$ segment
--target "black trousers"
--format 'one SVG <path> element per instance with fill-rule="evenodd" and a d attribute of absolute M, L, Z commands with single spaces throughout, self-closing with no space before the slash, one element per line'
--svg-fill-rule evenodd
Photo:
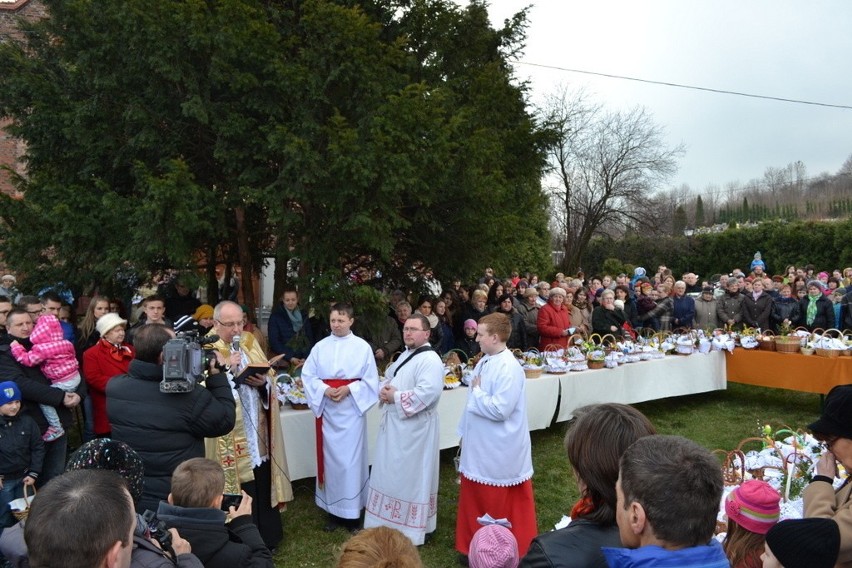
<path fill-rule="evenodd" d="M 283 537 L 283 531 L 282 514 L 278 509 L 270 505 L 270 500 L 272 481 L 270 459 L 253 469 L 255 481 L 242 484 L 241 488 L 252 497 L 252 519 L 265 543 L 270 550 L 278 546 Z"/>

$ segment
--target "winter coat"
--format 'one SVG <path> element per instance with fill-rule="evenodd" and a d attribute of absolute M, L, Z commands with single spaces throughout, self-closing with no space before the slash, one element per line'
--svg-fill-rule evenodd
<path fill-rule="evenodd" d="M 82 375 L 88 387 L 92 405 L 94 424 L 94 433 L 98 436 L 110 433 L 111 427 L 107 417 L 106 402 L 106 388 L 108 383 L 113 377 L 127 373 L 131 362 L 135 355 L 134 347 L 123 343 L 124 349 L 119 350 L 105 340 L 99 340 L 94 346 L 84 352 L 83 359 Z"/>
<path fill-rule="evenodd" d="M 623 311 L 617 308 L 610 310 L 600 306 L 595 308 L 592 314 L 592 332 L 602 335 L 612 334 L 619 340 L 622 336 L 622 327 L 626 320 L 626 317 Z M 616 327 L 616 332 L 611 329 L 612 325 Z"/>
<path fill-rule="evenodd" d="M 717 317 L 722 328 L 728 325 L 729 320 L 733 320 L 734 329 L 741 329 L 742 325 L 742 308 L 743 296 L 738 292 L 731 294 L 726 292 L 721 298 L 717 299 Z"/>
<path fill-rule="evenodd" d="M 268 333 L 270 350 L 276 354 L 283 354 L 287 362 L 293 357 L 301 359 L 306 358 L 315 342 L 312 326 L 309 323 L 308 313 L 304 310 L 300 310 L 302 317 L 302 327 L 299 333 L 303 335 L 305 345 L 295 348 L 289 344 L 297 334 L 294 330 L 292 322 L 283 305 L 279 303 L 273 310 L 268 321 Z M 389 351 L 388 355 L 394 351 Z"/>
<path fill-rule="evenodd" d="M 717 315 L 717 301 L 714 299 L 708 301 L 700 297 L 695 300 L 695 309 L 694 328 L 699 329 L 715 329 L 720 327 Z"/>
<path fill-rule="evenodd" d="M 511 326 L 511 332 L 507 342 L 508 349 L 519 349 L 526 352 L 528 345 L 528 340 L 526 332 L 526 328 L 523 316 L 513 308 L 509 313 L 503 312 L 498 309 L 494 313 L 502 313 L 510 318 Z"/>
<path fill-rule="evenodd" d="M 692 297 L 685 295 L 679 297 L 675 295 L 671 297 L 672 303 L 671 324 L 673 328 L 685 328 L 690 329 L 694 326 L 695 306 L 695 302 Z"/>
<path fill-rule="evenodd" d="M 274 568 L 272 557 L 250 515 L 237 516 L 226 526 L 224 511 L 210 508 L 188 508 L 176 506 L 161 502 L 156 516 L 170 528 L 176 528 L 181 536 L 190 543 L 193 552 L 207 568 Z"/>
<path fill-rule="evenodd" d="M 8 479 L 20 479 L 28 475 L 36 479 L 41 471 L 45 452 L 40 430 L 33 419 L 20 411 L 16 416 L 2 416 L 0 420 L 0 474 Z"/>
<path fill-rule="evenodd" d="M 526 331 L 528 347 L 537 347 L 539 344 L 539 333 L 537 325 L 538 316 L 540 309 L 539 305 L 530 306 L 524 301 L 517 310 L 523 318 Z"/>
<path fill-rule="evenodd" d="M 852 485 L 848 476 L 845 484 L 839 489 L 835 491 L 832 485 L 832 480 L 823 476 L 815 476 L 803 493 L 804 511 L 804 517 L 828 518 L 836 521 L 840 530 L 840 549 L 837 562 L 835 566 L 841 568 L 852 568 Z"/>
<path fill-rule="evenodd" d="M 539 310 L 537 325 L 540 336 L 539 343 L 539 350 L 543 351 L 550 345 L 554 344 L 566 349 L 568 345 L 568 336 L 562 333 L 571 327 L 571 321 L 568 308 L 563 304 L 557 308 L 549 302 Z"/>
<path fill-rule="evenodd" d="M 614 524 L 610 526 L 602 526 L 586 519 L 581 518 L 572 521 L 566 528 L 544 533 L 534 538 L 525 556 L 521 560 L 519 568 L 606 568 L 607 564 L 600 547 L 616 547 L 621 546 L 618 527 Z"/>
<path fill-rule="evenodd" d="M 0 337 L 0 376 L 5 380 L 11 380 L 17 383 L 22 395 L 22 411 L 26 411 L 39 427 L 43 435 L 47 431 L 48 424 L 38 404 L 46 404 L 55 408 L 64 429 L 69 430 L 73 424 L 73 416 L 71 410 L 64 405 L 64 398 L 66 393 L 62 390 L 51 386 L 51 382 L 41 371 L 40 367 L 29 367 L 21 364 L 12 355 L 10 345 L 11 341 L 16 340 L 25 348 L 29 349 L 32 345 L 28 338 L 16 338 L 10 335 Z M 81 397 L 85 396 L 86 391 L 83 380 L 76 391 Z"/>
<path fill-rule="evenodd" d="M 225 374 L 219 373 L 206 378 L 206 387 L 198 385 L 189 393 L 161 393 L 159 388 L 163 375 L 163 366 L 134 359 L 130 364 L 128 373 L 112 378 L 106 386 L 108 420 L 112 426 L 112 438 L 126 443 L 138 453 L 144 464 L 144 491 L 137 510 L 156 510 L 160 500 L 165 500 L 169 493 L 171 476 L 176 466 L 190 458 L 205 457 L 204 438 L 213 438 L 227 434 L 234 428 L 236 416 L 234 397 Z"/>
<path fill-rule="evenodd" d="M 789 319 L 790 324 L 794 326 L 801 320 L 800 305 L 798 299 L 791 297 L 786 298 L 780 297 L 774 302 L 773 319 L 775 323 L 776 332 L 780 324 Z"/>
<path fill-rule="evenodd" d="M 743 297 L 742 308 L 743 321 L 747 326 L 766 330 L 770 329 L 770 324 L 774 303 L 770 296 L 765 293 L 763 293 L 755 300 L 752 294 L 747 294 Z"/>
<path fill-rule="evenodd" d="M 834 327 L 834 312 L 832 303 L 826 296 L 820 296 L 817 300 L 817 309 L 815 319 L 811 325 L 807 325 L 807 310 L 809 299 L 807 295 L 800 300 L 800 316 L 799 325 L 805 326 L 810 331 L 820 328 L 824 330 Z"/>

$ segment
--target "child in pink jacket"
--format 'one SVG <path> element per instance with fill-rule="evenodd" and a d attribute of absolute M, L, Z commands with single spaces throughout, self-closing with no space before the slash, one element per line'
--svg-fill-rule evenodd
<path fill-rule="evenodd" d="M 74 392 L 79 385 L 81 379 L 74 346 L 71 342 L 64 339 L 61 324 L 53 314 L 44 314 L 39 317 L 29 338 L 33 346 L 29 351 L 17 341 L 11 342 L 11 352 L 18 362 L 29 367 L 41 364 L 41 371 L 51 382 L 53 387 L 68 392 Z M 48 429 L 43 436 L 43 440 L 47 442 L 53 441 L 63 436 L 65 432 L 55 409 L 51 405 L 40 405 L 40 407 L 49 425 Z"/>

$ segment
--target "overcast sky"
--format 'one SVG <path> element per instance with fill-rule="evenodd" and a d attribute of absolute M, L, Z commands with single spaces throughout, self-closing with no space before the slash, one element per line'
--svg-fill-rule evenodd
<path fill-rule="evenodd" d="M 852 151 L 852 109 L 839 109 L 704 92 L 534 67 L 523 62 L 785 98 L 852 106 L 852 2 L 845 0 L 824 1 L 760 0 L 654 0 L 648 1 L 536 0 L 530 11 L 526 53 L 515 67 L 518 77 L 532 81 L 532 101 L 537 103 L 563 83 L 570 88 L 585 87 L 594 100 L 613 110 L 643 105 L 666 130 L 671 146 L 682 142 L 687 148 L 671 186 L 686 183 L 697 193 L 708 185 L 762 178 L 767 166 L 781 167 L 801 159 L 809 177 L 837 171 Z M 494 26 L 532 2 L 521 0 L 491 0 L 489 11 Z"/>

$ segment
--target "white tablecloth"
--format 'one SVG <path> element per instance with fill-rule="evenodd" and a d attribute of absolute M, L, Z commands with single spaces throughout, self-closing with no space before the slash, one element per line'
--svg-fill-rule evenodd
<path fill-rule="evenodd" d="M 723 389 L 726 385 L 724 356 L 719 352 L 706 355 L 672 356 L 661 360 L 640 362 L 621 366 L 617 368 L 568 373 L 563 375 L 547 375 L 526 381 L 526 390 L 528 422 L 531 431 L 550 427 L 555 414 L 557 423 L 570 419 L 574 410 L 583 405 L 604 402 L 634 403 L 663 398 Z M 316 461 L 315 420 L 311 410 L 294 410 L 286 405 L 281 411 L 281 424 L 285 441 L 285 448 L 291 480 L 316 476 Z M 462 388 L 444 391 L 438 408 L 440 424 L 440 449 L 458 446 L 457 426 L 465 405 L 468 389 Z M 377 404 L 368 413 L 368 444 L 372 464 L 372 446 L 378 432 L 380 412 Z"/>

